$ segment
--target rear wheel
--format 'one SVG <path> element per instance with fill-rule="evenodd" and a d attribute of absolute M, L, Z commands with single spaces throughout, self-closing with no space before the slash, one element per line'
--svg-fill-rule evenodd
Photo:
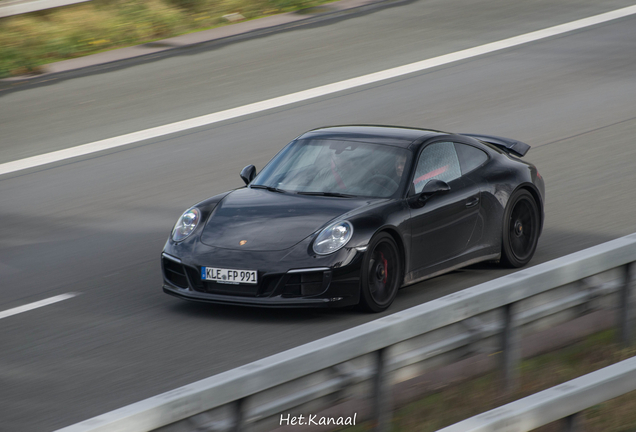
<path fill-rule="evenodd" d="M 510 199 L 504 215 L 502 243 L 502 254 L 501 263 L 508 267 L 521 267 L 527 264 L 533 256 L 536 249 L 539 235 L 540 219 L 538 206 L 532 194 L 524 189 L 515 192 Z"/>
<path fill-rule="evenodd" d="M 360 306 L 364 309 L 371 312 L 380 312 L 386 310 L 392 303 L 402 282 L 402 265 L 399 252 L 396 244 L 392 237 L 386 233 L 380 233 L 372 239 L 365 254 L 362 268 L 361 281 L 361 293 Z"/>

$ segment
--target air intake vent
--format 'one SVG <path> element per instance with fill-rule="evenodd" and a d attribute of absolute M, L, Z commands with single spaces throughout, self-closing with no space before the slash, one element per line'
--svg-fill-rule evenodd
<path fill-rule="evenodd" d="M 310 296 L 320 294 L 327 287 L 323 285 L 324 271 L 316 271 L 289 275 L 285 284 L 284 293 L 288 296 Z"/>
<path fill-rule="evenodd" d="M 174 285 L 183 288 L 188 288 L 188 280 L 186 276 L 185 270 L 181 264 L 171 260 L 164 257 L 162 260 L 164 275 L 167 280 Z"/>

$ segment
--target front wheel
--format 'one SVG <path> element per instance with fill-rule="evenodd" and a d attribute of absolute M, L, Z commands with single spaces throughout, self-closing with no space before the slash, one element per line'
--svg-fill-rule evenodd
<path fill-rule="evenodd" d="M 538 206 L 533 196 L 526 189 L 522 189 L 515 192 L 510 199 L 504 215 L 502 245 L 502 256 L 501 261 L 504 266 L 517 268 L 526 265 L 532 258 L 536 249 L 539 235 L 540 223 Z"/>
<path fill-rule="evenodd" d="M 372 238 L 364 257 L 361 278 L 361 293 L 360 306 L 370 312 L 380 312 L 386 310 L 392 303 L 402 282 L 402 265 L 399 252 L 396 243 L 388 233 L 381 233 Z"/>

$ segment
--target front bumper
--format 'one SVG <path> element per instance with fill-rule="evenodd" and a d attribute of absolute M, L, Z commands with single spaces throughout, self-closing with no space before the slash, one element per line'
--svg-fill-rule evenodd
<path fill-rule="evenodd" d="M 322 257 L 316 266 L 305 258 L 295 261 L 287 253 L 282 260 L 279 254 L 267 252 L 258 253 L 258 258 L 252 252 L 248 258 L 239 259 L 237 252 L 213 250 L 209 253 L 200 256 L 185 254 L 179 258 L 173 249 L 165 248 L 174 254 L 162 252 L 163 292 L 187 300 L 223 304 L 281 308 L 300 307 L 342 307 L 358 304 L 360 294 L 360 272 L 363 253 L 355 249 L 343 249 L 326 258 Z M 224 268 L 255 268 L 258 273 L 258 284 L 243 284 L 233 285 L 201 280 L 201 266 L 212 266 Z M 258 263 L 255 267 L 250 263 Z"/>

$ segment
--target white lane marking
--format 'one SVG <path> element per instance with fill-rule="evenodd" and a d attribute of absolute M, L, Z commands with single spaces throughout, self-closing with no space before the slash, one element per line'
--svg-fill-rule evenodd
<path fill-rule="evenodd" d="M 228 120 L 311 99 L 413 73 L 505 49 L 554 36 L 636 14 L 636 5 L 555 26 L 429 59 L 306 90 L 254 103 L 165 125 L 139 131 L 70 148 L 6 163 L 0 164 L 0 175 L 6 174 L 122 146 Z"/>
<path fill-rule="evenodd" d="M 0 311 L 0 319 L 35 309 L 55 303 L 77 296 L 80 293 L 66 293 L 46 299 L 14 308 L 4 311 Z"/>

